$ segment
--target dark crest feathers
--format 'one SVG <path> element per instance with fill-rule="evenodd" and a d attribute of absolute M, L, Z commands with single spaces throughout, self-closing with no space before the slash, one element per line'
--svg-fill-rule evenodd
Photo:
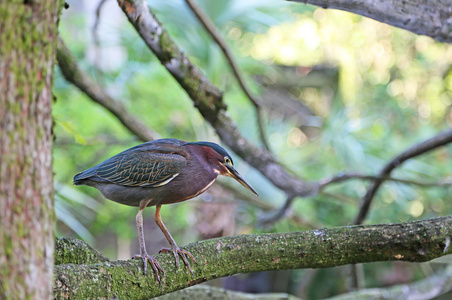
<path fill-rule="evenodd" d="M 223 148 L 217 144 L 210 142 L 198 141 L 200 142 L 190 142 L 185 144 L 195 145 L 206 146 L 211 148 L 223 157 L 227 156 L 228 157 L 231 159 L 231 163 L 233 164 L 232 158 L 231 157 L 224 148 Z"/>

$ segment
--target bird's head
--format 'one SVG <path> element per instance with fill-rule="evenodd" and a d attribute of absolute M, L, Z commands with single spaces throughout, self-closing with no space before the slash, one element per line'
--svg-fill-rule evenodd
<path fill-rule="evenodd" d="M 246 188 L 253 192 L 255 195 L 259 196 L 255 189 L 243 178 L 233 166 L 233 161 L 231 157 L 224 148 L 214 143 L 208 142 L 193 142 L 191 143 L 186 143 L 192 145 L 205 146 L 200 148 L 196 151 L 195 155 L 205 155 L 209 158 L 208 162 L 217 174 L 231 177 L 236 180 Z"/>

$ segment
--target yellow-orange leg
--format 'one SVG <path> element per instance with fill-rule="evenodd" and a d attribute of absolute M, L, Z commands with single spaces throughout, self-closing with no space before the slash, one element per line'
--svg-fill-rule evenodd
<path fill-rule="evenodd" d="M 192 271 L 186 255 L 190 257 L 193 261 L 193 262 L 197 264 L 196 260 L 190 252 L 186 250 L 179 248 L 169 232 L 166 227 L 162 221 L 160 213 L 161 206 L 163 206 L 160 204 L 156 206 L 155 219 L 156 222 L 168 241 L 171 247 L 172 248 L 164 248 L 159 251 L 159 253 L 164 253 L 170 251 L 172 251 L 174 255 L 176 262 L 176 267 L 179 268 L 179 255 L 181 256 L 185 264 L 190 272 L 192 276 L 194 276 L 193 271 Z"/>
<path fill-rule="evenodd" d="M 147 253 L 145 245 L 143 225 L 143 221 L 142 212 L 143 210 L 149 202 L 148 200 L 144 203 L 140 203 L 140 208 L 138 213 L 136 217 L 136 221 L 137 227 L 140 246 L 140 255 L 136 255 L 133 257 L 134 259 L 141 258 L 144 264 L 144 273 L 146 276 L 147 264 L 147 260 L 150 263 L 155 273 L 158 282 L 160 282 L 159 270 L 163 274 L 164 272 L 156 259 L 152 256 Z"/>

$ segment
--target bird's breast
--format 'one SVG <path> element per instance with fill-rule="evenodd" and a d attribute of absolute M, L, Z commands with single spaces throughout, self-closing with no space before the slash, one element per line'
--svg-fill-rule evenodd
<path fill-rule="evenodd" d="M 217 177 L 217 173 L 204 171 L 200 169 L 196 172 L 188 173 L 183 172 L 166 185 L 165 193 L 162 193 L 159 203 L 166 204 L 175 203 L 187 200 L 195 197 L 205 192 L 214 182 Z"/>

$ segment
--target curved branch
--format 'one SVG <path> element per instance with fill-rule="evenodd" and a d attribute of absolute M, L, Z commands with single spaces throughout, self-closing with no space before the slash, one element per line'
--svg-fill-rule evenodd
<path fill-rule="evenodd" d="M 397 0 L 390 1 L 378 0 L 380 1 L 362 0 L 353 1 L 345 0 L 288 0 L 291 1 L 315 5 L 324 8 L 330 8 L 342 10 L 365 16 L 390 25 L 405 29 L 414 33 L 429 36 L 439 41 L 443 42 L 452 43 L 452 0 L 434 0 L 411 1 Z"/>
<path fill-rule="evenodd" d="M 231 69 L 239 84 L 239 85 L 245 94 L 254 106 L 255 108 L 260 136 L 260 138 L 267 151 L 270 151 L 270 147 L 267 140 L 263 123 L 262 116 L 261 106 L 262 100 L 255 97 L 249 89 L 245 83 L 245 81 L 234 58 L 221 34 L 217 30 L 215 25 L 199 6 L 196 4 L 194 0 L 184 0 L 215 42 L 217 43 L 229 63 Z"/>
<path fill-rule="evenodd" d="M 96 75 L 102 75 L 101 69 L 99 64 L 101 61 L 100 54 L 101 56 L 101 51 L 100 47 L 101 45 L 99 35 L 100 16 L 102 8 L 104 7 L 107 0 L 100 0 L 100 1 L 97 6 L 95 16 L 95 20 L 91 30 L 92 37 L 95 48 L 94 49 L 94 54 L 95 58 L 94 63 Z M 97 76 L 95 77 L 99 77 L 101 76 Z"/>
<path fill-rule="evenodd" d="M 120 102 L 111 97 L 84 72 L 79 68 L 76 61 L 60 37 L 58 41 L 57 56 L 57 61 L 63 75 L 68 82 L 70 82 L 76 86 L 84 93 L 93 100 L 109 110 L 127 129 L 141 140 L 146 142 L 152 140 L 159 136 L 157 133 L 151 130 L 141 121 L 135 116 L 129 113 L 125 106 Z"/>
<path fill-rule="evenodd" d="M 283 206 L 277 210 L 269 213 L 260 218 L 261 219 L 257 222 L 261 226 L 268 226 L 273 224 L 281 219 L 286 216 L 295 198 L 294 196 L 290 195 L 289 195 L 286 200 Z"/>
<path fill-rule="evenodd" d="M 452 129 L 450 129 L 442 133 L 441 133 L 434 137 L 422 142 L 415 145 L 398 155 L 385 165 L 378 175 L 379 179 L 375 180 L 370 186 L 363 199 L 361 203 L 360 209 L 356 218 L 353 224 L 361 224 L 364 220 L 370 208 L 371 203 L 373 199 L 379 188 L 383 182 L 385 177 L 388 177 L 394 169 L 398 167 L 407 160 L 416 156 L 418 156 L 434 149 L 452 142 Z"/>
<path fill-rule="evenodd" d="M 342 182 L 355 179 L 376 181 L 378 180 L 385 181 L 389 181 L 412 185 L 416 185 L 422 187 L 439 187 L 448 186 L 452 185 L 452 181 L 448 180 L 441 181 L 437 182 L 423 182 L 390 177 L 388 176 L 383 177 L 379 176 L 371 175 L 365 175 L 357 173 L 345 173 L 324 179 L 319 182 L 319 190 L 322 194 L 327 195 L 333 198 L 339 198 L 340 196 L 333 194 L 322 192 L 328 185 Z M 285 216 L 286 216 L 288 211 L 289 211 L 295 197 L 289 196 L 284 204 L 281 208 L 277 209 L 275 208 L 271 209 L 267 208 L 266 210 L 273 210 L 265 214 L 259 221 L 259 225 L 263 226 L 267 226 L 272 224 L 278 221 Z M 346 198 L 340 198 L 342 202 L 347 202 Z"/>
<path fill-rule="evenodd" d="M 373 179 L 372 176 L 358 176 L 353 175 L 349 177 L 342 175 L 322 181 L 318 183 L 304 181 L 290 174 L 273 158 L 271 154 L 249 143 L 239 132 L 235 125 L 226 113 L 226 107 L 222 100 L 222 93 L 204 77 L 201 71 L 194 66 L 177 47 L 156 19 L 142 1 L 129 2 L 118 0 L 121 6 L 131 22 L 151 49 L 190 96 L 206 120 L 210 122 L 222 140 L 234 151 L 257 169 L 277 187 L 291 195 L 298 196 L 305 196 L 314 195 L 330 183 L 343 181 L 352 177 L 364 179 Z M 134 116 L 128 113 L 124 105 L 108 96 L 101 88 L 91 81 L 87 74 L 80 70 L 70 52 L 60 39 L 59 43 L 57 59 L 64 76 L 95 101 L 107 108 L 134 134 L 144 141 L 152 140 L 158 134 L 149 129 Z M 399 179 L 387 179 L 390 180 L 427 186 L 428 184 L 415 183 Z M 376 176 L 376 182 L 386 180 L 387 176 Z"/>
<path fill-rule="evenodd" d="M 338 228 L 289 233 L 257 234 L 226 237 L 202 241 L 188 245 L 185 249 L 191 252 L 197 259 L 199 265 L 193 266 L 194 279 L 184 266 L 176 270 L 172 253 L 157 254 L 156 257 L 164 270 L 166 271 L 160 284 L 155 281 L 154 274 L 143 276 L 142 261 L 113 261 L 87 265 L 59 265 L 55 267 L 54 294 L 56 298 L 75 299 L 97 298 L 148 299 L 216 278 L 241 273 L 302 268 L 323 268 L 355 263 L 398 260 L 416 262 L 424 262 L 451 253 L 450 241 L 452 234 L 452 216 L 399 224 L 346 226 Z"/>
<path fill-rule="evenodd" d="M 186 56 L 177 46 L 160 23 L 147 6 L 145 1 L 139 0 L 118 0 L 119 5 L 144 41 L 170 73 L 187 93 L 204 118 L 211 124 L 223 142 L 238 155 L 258 170 L 277 187 L 289 194 L 297 196 L 305 196 L 317 194 L 318 184 L 304 181 L 288 173 L 276 160 L 270 153 L 250 143 L 241 134 L 226 112 L 226 106 L 223 101 L 222 94 Z"/>
<path fill-rule="evenodd" d="M 94 24 L 92 28 L 92 33 L 94 44 L 97 46 L 101 45 L 100 44 L 98 32 L 98 30 L 100 23 L 100 15 L 101 11 L 105 4 L 107 0 L 101 0 L 98 4 L 96 9 L 95 20 Z"/>
<path fill-rule="evenodd" d="M 243 137 L 236 126 L 226 113 L 226 106 L 223 102 L 222 94 L 179 49 L 160 23 L 147 6 L 145 1 L 118 0 L 119 4 L 130 21 L 144 41 L 162 63 L 188 94 L 202 115 L 213 127 L 223 142 L 229 146 L 233 151 L 258 170 L 277 187 L 290 195 L 304 197 L 318 194 L 320 183 L 305 181 L 287 172 L 270 153 L 251 144 Z M 361 223 L 367 213 L 373 195 L 369 195 L 363 203 L 360 213 L 355 222 L 357 224 Z M 386 178 L 390 173 L 382 172 L 377 177 Z M 383 180 L 375 180 L 376 185 L 375 192 Z M 401 160 L 405 158 L 402 156 L 395 159 Z"/>

